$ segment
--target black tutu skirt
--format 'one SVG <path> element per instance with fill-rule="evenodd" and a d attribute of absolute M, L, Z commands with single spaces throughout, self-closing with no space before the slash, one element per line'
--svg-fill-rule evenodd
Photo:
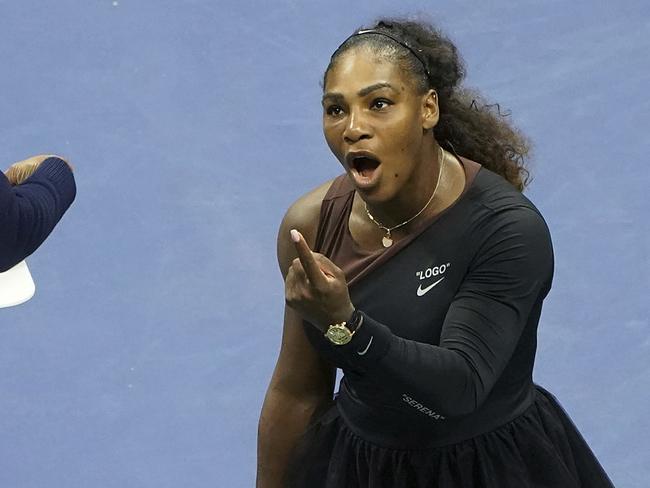
<path fill-rule="evenodd" d="M 340 416 L 335 404 L 312 424 L 299 443 L 290 466 L 288 487 L 293 488 L 540 488 L 613 488 L 612 483 L 576 427 L 555 397 L 537 384 L 535 401 L 522 415 L 492 431 L 452 445 L 421 450 L 388 448 L 371 443 L 354 434 Z"/>

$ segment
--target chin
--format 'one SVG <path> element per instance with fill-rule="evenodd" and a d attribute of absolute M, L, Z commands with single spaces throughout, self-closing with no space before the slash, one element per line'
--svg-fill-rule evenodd
<path fill-rule="evenodd" d="M 356 188 L 358 193 L 361 195 L 364 201 L 371 205 L 379 206 L 386 205 L 394 199 L 394 191 L 386 185 L 382 185 L 381 182 L 370 188 Z"/>

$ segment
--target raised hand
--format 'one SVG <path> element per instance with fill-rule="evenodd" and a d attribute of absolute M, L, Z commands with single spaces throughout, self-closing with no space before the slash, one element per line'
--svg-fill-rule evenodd
<path fill-rule="evenodd" d="M 312 252 L 304 238 L 297 230 L 292 230 L 291 234 L 298 256 L 291 265 L 285 279 L 285 293 L 286 303 L 295 310 L 306 320 L 321 330 L 325 332 L 330 324 L 343 322 L 349 320 L 354 310 L 343 271 L 322 254 Z"/>

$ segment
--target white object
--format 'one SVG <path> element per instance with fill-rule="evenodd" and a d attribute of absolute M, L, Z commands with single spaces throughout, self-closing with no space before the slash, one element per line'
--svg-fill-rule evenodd
<path fill-rule="evenodd" d="M 35 292 L 35 285 L 27 265 L 26 261 L 23 261 L 6 272 L 0 273 L 0 308 L 4 308 L 19 305 L 27 301 L 33 297 Z"/>

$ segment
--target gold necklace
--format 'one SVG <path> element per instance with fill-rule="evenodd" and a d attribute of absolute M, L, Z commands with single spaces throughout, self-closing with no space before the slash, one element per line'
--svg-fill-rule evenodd
<path fill-rule="evenodd" d="M 385 231 L 386 235 L 382 239 L 382 245 L 386 248 L 392 246 L 393 240 L 391 236 L 391 232 L 409 223 L 419 216 L 431 203 L 437 191 L 440 182 L 444 160 L 444 150 L 440 146 L 439 167 L 439 172 L 437 181 L 433 192 L 428 201 L 422 209 L 410 218 L 407 220 L 390 228 L 385 226 L 376 220 L 370 213 L 366 202 L 364 200 L 365 209 L 369 219 L 381 229 Z"/>

